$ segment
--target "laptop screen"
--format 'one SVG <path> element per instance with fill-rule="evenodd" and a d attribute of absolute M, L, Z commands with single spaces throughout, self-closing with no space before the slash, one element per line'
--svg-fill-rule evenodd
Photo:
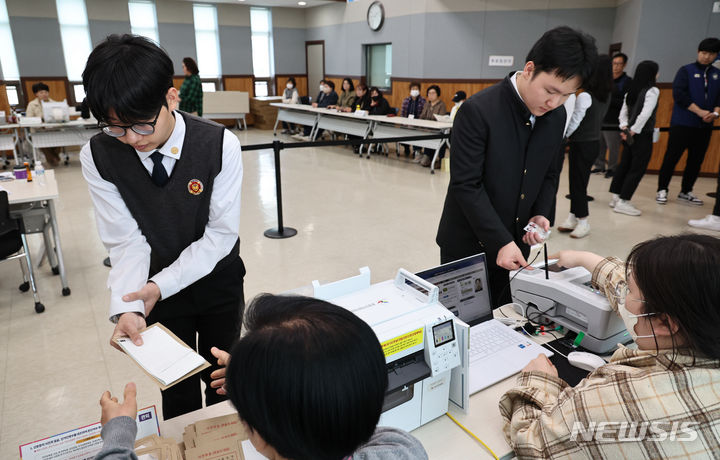
<path fill-rule="evenodd" d="M 471 326 L 492 318 L 492 312 L 486 266 L 485 254 L 481 253 L 467 258 L 455 261 L 416 273 L 417 276 L 439 287 L 439 302 L 463 321 Z"/>

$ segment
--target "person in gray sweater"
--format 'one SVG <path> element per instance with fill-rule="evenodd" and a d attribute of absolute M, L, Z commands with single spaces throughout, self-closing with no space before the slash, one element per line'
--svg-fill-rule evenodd
<path fill-rule="evenodd" d="M 402 430 L 378 426 L 388 382 L 384 353 L 372 328 L 349 310 L 315 298 L 264 294 L 256 297 L 246 310 L 245 326 L 248 332 L 237 341 L 230 353 L 212 348 L 221 368 L 213 373 L 211 386 L 220 394 L 228 394 L 255 448 L 267 458 L 278 460 L 426 460 L 428 456 L 418 440 Z M 101 398 L 104 447 L 95 458 L 105 460 L 136 459 L 133 446 L 137 428 L 134 420 L 136 409 L 134 384 L 128 384 L 122 405 L 107 392 Z"/>

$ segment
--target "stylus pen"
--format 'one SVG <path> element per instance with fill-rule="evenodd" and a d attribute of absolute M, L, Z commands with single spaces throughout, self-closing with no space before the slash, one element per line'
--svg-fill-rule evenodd
<path fill-rule="evenodd" d="M 548 258 L 547 247 L 547 243 L 543 244 L 544 251 L 545 267 L 545 276 L 546 280 L 549 280 L 548 263 Z"/>

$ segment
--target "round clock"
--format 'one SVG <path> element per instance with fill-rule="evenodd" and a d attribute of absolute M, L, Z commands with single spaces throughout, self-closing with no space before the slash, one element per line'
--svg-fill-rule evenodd
<path fill-rule="evenodd" d="M 383 5 L 378 1 L 374 1 L 369 7 L 367 13 L 367 22 L 371 30 L 376 31 L 382 28 L 384 21 L 385 14 Z"/>

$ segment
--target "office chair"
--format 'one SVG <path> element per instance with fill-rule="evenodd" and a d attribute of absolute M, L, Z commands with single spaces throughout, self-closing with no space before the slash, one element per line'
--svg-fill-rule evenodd
<path fill-rule="evenodd" d="M 40 314 L 45 310 L 45 306 L 40 302 L 34 277 L 33 268 L 28 247 L 22 219 L 14 219 L 10 217 L 8 197 L 7 191 L 0 191 L 0 262 L 16 259 L 19 258 L 24 281 L 19 287 L 21 291 L 25 292 L 32 288 L 33 296 L 35 304 L 35 311 Z"/>

